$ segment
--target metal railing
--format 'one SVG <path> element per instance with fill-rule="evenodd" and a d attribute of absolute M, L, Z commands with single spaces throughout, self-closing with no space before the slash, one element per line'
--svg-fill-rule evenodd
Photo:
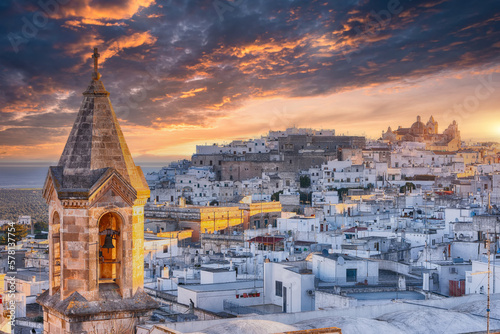
<path fill-rule="evenodd" d="M 223 304 L 223 309 L 228 312 L 234 314 L 238 315 L 245 314 L 255 314 L 262 315 L 266 314 L 266 313 L 260 310 L 247 306 L 243 306 L 233 302 L 224 299 Z"/>

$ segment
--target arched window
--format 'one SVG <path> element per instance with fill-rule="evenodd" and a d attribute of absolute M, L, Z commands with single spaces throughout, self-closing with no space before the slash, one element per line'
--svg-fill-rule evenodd
<path fill-rule="evenodd" d="M 99 230 L 99 259 L 98 278 L 99 284 L 108 283 L 117 283 L 120 287 L 122 255 L 123 253 L 121 232 L 123 224 L 121 216 L 113 212 L 109 212 L 100 217 L 98 224 Z"/>
<path fill-rule="evenodd" d="M 51 267 L 50 266 L 51 271 L 50 276 L 51 274 L 51 294 L 55 294 L 56 290 L 60 288 L 61 282 L 61 245 L 60 222 L 60 217 L 57 211 L 52 215 L 51 228 L 51 246 L 49 250 L 50 251 Z"/>

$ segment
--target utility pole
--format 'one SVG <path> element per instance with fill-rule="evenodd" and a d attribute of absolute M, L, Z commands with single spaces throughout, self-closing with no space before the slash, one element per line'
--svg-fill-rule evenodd
<path fill-rule="evenodd" d="M 490 334 L 490 273 L 491 275 L 490 266 L 490 246 L 489 231 L 487 234 L 486 246 L 487 245 L 488 266 L 487 277 L 488 280 L 487 285 L 487 310 L 486 308 L 487 314 L 487 334 Z"/>
<path fill-rule="evenodd" d="M 262 224 L 263 224 L 263 197 L 262 199 L 263 193 L 263 185 L 261 182 L 260 188 L 261 192 L 260 193 L 261 197 L 260 195 L 261 208 L 260 221 L 259 225 Z M 265 225 L 264 226 L 265 228 Z"/>

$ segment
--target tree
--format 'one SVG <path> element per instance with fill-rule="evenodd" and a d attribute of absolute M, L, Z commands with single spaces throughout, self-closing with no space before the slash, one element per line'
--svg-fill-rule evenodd
<path fill-rule="evenodd" d="M 275 193 L 274 192 L 271 196 L 271 201 L 279 201 L 279 195 L 284 193 L 283 192 L 282 190 L 280 191 L 279 191 Z"/>
<path fill-rule="evenodd" d="M 10 223 L 12 224 L 6 224 L 4 228 L 4 234 L 0 239 L 0 244 L 6 245 L 7 244 L 13 240 L 16 243 L 26 237 L 28 230 L 26 225 L 14 223 Z"/>
<path fill-rule="evenodd" d="M 336 192 L 337 191 L 340 201 L 341 203 L 343 199 L 343 198 L 348 195 L 348 192 L 349 188 L 335 188 Z"/>
<path fill-rule="evenodd" d="M 37 232 L 45 231 L 48 231 L 48 223 L 46 222 L 36 222 L 34 225 L 35 234 Z"/>
<path fill-rule="evenodd" d="M 411 182 L 406 182 L 405 185 L 400 187 L 400 193 L 406 193 L 408 189 L 409 190 L 415 190 L 416 188 L 415 184 Z"/>
<path fill-rule="evenodd" d="M 312 199 L 312 192 L 307 193 L 305 192 L 299 192 L 300 198 L 300 202 L 303 204 L 311 203 L 310 202 Z"/>
<path fill-rule="evenodd" d="M 303 175 L 301 176 L 300 177 L 300 187 L 302 188 L 306 188 L 310 187 L 311 183 L 310 177 L 307 175 Z"/>

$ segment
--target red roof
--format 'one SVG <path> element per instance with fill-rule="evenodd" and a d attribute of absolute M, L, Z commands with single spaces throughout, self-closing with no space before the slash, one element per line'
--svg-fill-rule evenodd
<path fill-rule="evenodd" d="M 434 192 L 438 195 L 452 195 L 453 193 L 453 191 L 436 191 Z"/>
<path fill-rule="evenodd" d="M 263 236 L 258 236 L 248 240 L 248 242 L 252 242 L 264 244 L 274 244 L 280 242 L 284 240 L 284 237 Z"/>

